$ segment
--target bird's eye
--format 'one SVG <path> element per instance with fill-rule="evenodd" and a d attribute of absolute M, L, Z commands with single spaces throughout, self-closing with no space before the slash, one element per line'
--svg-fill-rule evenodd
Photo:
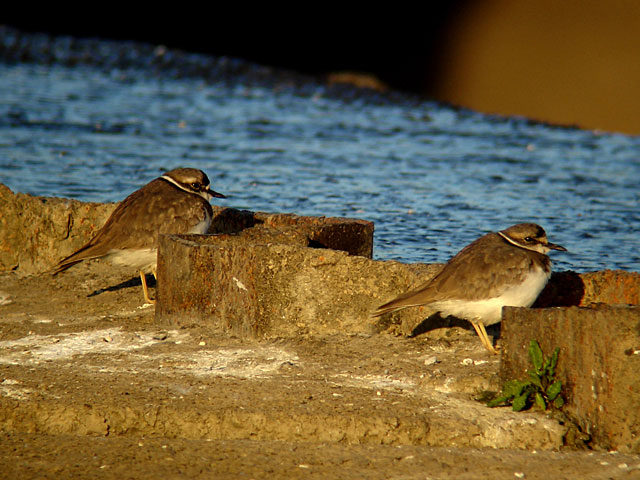
<path fill-rule="evenodd" d="M 525 242 L 529 243 L 533 243 L 536 241 L 531 237 L 526 237 L 524 238 Z"/>
<path fill-rule="evenodd" d="M 199 183 L 195 182 L 196 183 L 192 183 L 191 185 L 194 190 L 199 191 L 201 189 L 201 185 Z"/>

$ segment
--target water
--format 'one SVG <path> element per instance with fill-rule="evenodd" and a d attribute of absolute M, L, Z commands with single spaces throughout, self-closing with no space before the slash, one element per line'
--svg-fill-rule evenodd
<path fill-rule="evenodd" d="M 479 235 L 525 220 L 543 224 L 551 241 L 567 246 L 569 253 L 551 253 L 558 270 L 593 271 L 607 268 L 640 271 L 640 138 L 548 126 L 519 119 L 492 117 L 409 98 L 382 99 L 345 90 L 340 94 L 312 81 L 302 87 L 282 81 L 256 83 L 239 74 L 236 78 L 192 74 L 182 77 L 172 70 L 80 64 L 0 62 L 0 181 L 16 191 L 37 195 L 68 197 L 88 201 L 117 201 L 166 170 L 180 166 L 200 167 L 209 174 L 214 189 L 228 195 L 228 200 L 215 200 L 221 205 L 261 211 L 364 218 L 376 222 L 374 258 L 416 262 L 443 262 Z M 97 44 L 108 53 L 113 44 Z"/>

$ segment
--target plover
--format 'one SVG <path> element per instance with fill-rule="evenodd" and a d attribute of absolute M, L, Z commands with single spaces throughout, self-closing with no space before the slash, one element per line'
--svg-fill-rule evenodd
<path fill-rule="evenodd" d="M 60 261 L 52 273 L 56 274 L 76 264 L 89 259 L 102 258 L 114 264 L 129 266 L 139 271 L 143 289 L 144 298 L 147 303 L 155 303 L 149 296 L 145 273 L 156 273 L 158 236 L 163 233 L 192 233 L 203 234 L 207 232 L 211 222 L 213 211 L 209 202 L 212 197 L 225 198 L 225 196 L 210 189 L 210 181 L 203 171 L 192 168 L 179 168 L 167 172 L 131 194 L 117 206 L 104 225 L 90 241 L 76 252 Z"/>
<path fill-rule="evenodd" d="M 502 306 L 531 306 L 547 283 L 551 273 L 551 259 L 545 254 L 551 250 L 566 251 L 564 247 L 548 242 L 545 231 L 541 226 L 531 223 L 521 223 L 500 231 L 486 234 L 465 247 L 449 261 L 437 275 L 421 286 L 379 307 L 372 316 L 378 316 L 408 307 L 426 305 L 446 316 L 450 315 L 467 320 L 472 324 L 484 346 L 493 353 L 498 353 L 488 338 L 485 326 L 501 322 Z"/>

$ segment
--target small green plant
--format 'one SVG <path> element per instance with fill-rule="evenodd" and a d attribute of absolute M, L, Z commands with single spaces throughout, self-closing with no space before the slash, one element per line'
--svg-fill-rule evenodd
<path fill-rule="evenodd" d="M 530 340 L 529 355 L 534 369 L 528 371 L 529 380 L 510 380 L 504 384 L 501 395 L 487 403 L 490 408 L 505 405 L 511 405 L 514 411 L 519 411 L 527 409 L 534 405 L 542 410 L 546 410 L 550 406 L 561 408 L 564 404 L 564 400 L 560 393 L 562 388 L 562 382 L 555 380 L 555 370 L 558 360 L 559 348 L 556 348 L 551 356 L 545 360 L 539 344 L 536 340 Z"/>

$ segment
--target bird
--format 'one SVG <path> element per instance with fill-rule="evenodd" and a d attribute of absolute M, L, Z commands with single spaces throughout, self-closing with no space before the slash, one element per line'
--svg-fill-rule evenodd
<path fill-rule="evenodd" d="M 211 190 L 209 178 L 203 171 L 193 168 L 177 168 L 165 173 L 129 195 L 115 209 L 102 227 L 90 241 L 72 254 L 60 260 L 52 272 L 55 275 L 85 260 L 101 258 L 115 265 L 128 265 L 139 271 L 145 303 L 154 304 L 155 300 L 150 298 L 145 273 L 152 273 L 156 277 L 158 234 L 169 233 L 188 233 L 203 234 L 207 232 L 213 216 L 213 210 L 209 202 L 213 197 L 226 198 L 223 194 Z"/>
<path fill-rule="evenodd" d="M 545 230 L 535 223 L 520 223 L 497 232 L 488 233 L 469 244 L 447 262 L 437 275 L 422 285 L 382 305 L 373 313 L 373 317 L 410 307 L 428 305 L 438 313 L 467 320 L 471 323 L 485 348 L 495 354 L 499 353 L 489 340 L 485 327 L 500 322 L 503 306 L 531 307 L 551 276 L 552 262 L 546 254 L 551 250 L 568 251 L 562 246 L 548 242 Z"/>

